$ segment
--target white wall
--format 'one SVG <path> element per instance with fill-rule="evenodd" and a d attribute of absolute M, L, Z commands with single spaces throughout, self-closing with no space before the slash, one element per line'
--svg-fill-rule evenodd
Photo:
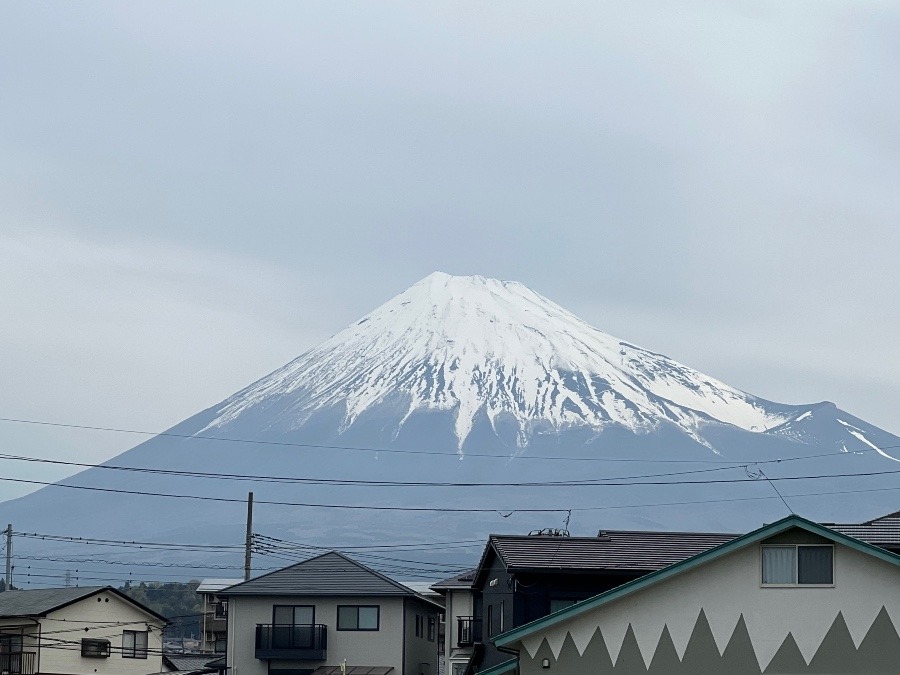
<path fill-rule="evenodd" d="M 600 627 L 611 657 L 615 661 L 630 623 L 633 629 L 645 661 L 649 664 L 664 626 L 668 628 L 678 654 L 681 658 L 700 610 L 704 610 L 720 651 L 724 650 L 740 616 L 744 618 L 761 667 L 766 667 L 790 630 L 807 662 L 811 658 L 840 611 L 857 647 L 882 607 L 886 608 L 895 624 L 900 623 L 900 568 L 842 545 L 834 545 L 834 587 L 762 587 L 760 546 L 756 544 L 570 619 L 522 640 L 526 651 L 533 657 L 545 636 L 554 654 L 558 655 L 566 634 L 570 632 L 579 652 L 585 649 L 596 629 Z"/>
<path fill-rule="evenodd" d="M 258 597 L 230 596 L 229 601 L 228 634 L 228 665 L 232 668 L 230 675 L 268 675 L 267 661 L 255 659 L 255 630 L 257 624 L 272 624 L 272 609 L 274 605 L 316 605 L 315 623 L 327 626 L 327 661 L 309 662 L 308 668 L 323 665 L 337 665 L 345 658 L 350 665 L 392 666 L 398 675 L 403 673 L 403 598 L 383 598 L 361 597 L 301 598 L 288 596 Z M 338 631 L 337 629 L 337 605 L 380 605 L 380 622 L 378 631 Z"/>
<path fill-rule="evenodd" d="M 162 671 L 162 623 L 112 593 L 102 592 L 51 613 L 42 621 L 39 671 L 45 673 L 127 675 L 145 675 Z M 121 651 L 123 630 L 148 631 L 148 659 L 135 659 L 123 658 Z M 80 644 L 82 638 L 107 639 L 111 644 L 111 655 L 107 658 L 81 657 Z M 62 645 L 69 648 L 60 648 L 53 645 Z"/>

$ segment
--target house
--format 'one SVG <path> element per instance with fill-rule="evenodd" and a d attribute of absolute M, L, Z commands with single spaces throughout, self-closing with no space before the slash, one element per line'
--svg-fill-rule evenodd
<path fill-rule="evenodd" d="M 227 620 L 227 600 L 218 596 L 218 591 L 241 582 L 244 579 L 230 579 L 217 578 L 202 580 L 196 591 L 200 595 L 201 603 L 201 634 L 200 651 L 224 654 L 226 641 Z"/>
<path fill-rule="evenodd" d="M 491 643 L 491 638 L 517 627 L 734 539 L 738 535 L 715 533 L 630 531 L 600 531 L 596 537 L 572 537 L 563 531 L 541 531 L 526 536 L 491 535 L 472 582 L 472 616 L 458 618 L 456 644 L 472 642 L 471 655 L 464 673 L 472 675 L 508 660 L 508 655 L 501 652 Z"/>
<path fill-rule="evenodd" d="M 337 552 L 330 552 L 219 591 L 218 596 L 228 599 L 228 619 L 226 661 L 232 675 L 320 675 L 341 674 L 343 665 L 347 675 L 437 675 L 437 626 L 442 607 L 405 586 Z"/>
<path fill-rule="evenodd" d="M 485 675 L 517 672 L 523 675 L 575 673 L 647 674 L 728 673 L 732 675 L 759 675 L 763 673 L 898 673 L 900 602 L 900 556 L 802 518 L 792 515 L 707 551 L 495 637 L 495 646 L 515 658 L 485 671 Z"/>
<path fill-rule="evenodd" d="M 470 570 L 461 574 L 444 580 L 431 586 L 432 590 L 443 595 L 445 611 L 444 616 L 444 632 L 438 636 L 442 639 L 442 647 L 438 650 L 444 660 L 443 672 L 447 675 L 463 675 L 472 656 L 476 642 L 481 642 L 480 632 L 476 635 L 475 630 L 480 628 L 480 622 L 476 624 L 473 618 L 474 612 L 472 586 L 475 576 L 476 570 Z"/>
<path fill-rule="evenodd" d="M 4 675 L 34 675 L 64 673 L 68 675 L 103 673 L 110 675 L 143 675 L 162 672 L 162 630 L 168 622 L 165 618 L 109 586 L 11 590 L 0 593 L 0 672 Z"/>

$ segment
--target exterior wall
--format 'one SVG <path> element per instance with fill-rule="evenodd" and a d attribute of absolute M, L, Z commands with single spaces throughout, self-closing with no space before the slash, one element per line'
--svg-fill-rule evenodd
<path fill-rule="evenodd" d="M 470 617 L 474 615 L 473 593 L 467 589 L 448 590 L 446 596 L 446 608 L 445 659 L 446 663 L 445 675 L 453 675 L 453 664 L 466 664 L 471 656 L 473 650 L 471 646 L 463 647 L 458 646 L 457 618 L 461 616 Z"/>
<path fill-rule="evenodd" d="M 143 675 L 162 671 L 162 622 L 126 602 L 113 593 L 102 592 L 51 613 L 41 621 L 41 646 L 37 672 L 51 674 L 59 673 L 70 674 Z M 123 630 L 148 631 L 148 654 L 146 659 L 122 658 Z M 81 638 L 107 639 L 111 644 L 111 655 L 107 658 L 82 657 L 80 648 Z"/>
<path fill-rule="evenodd" d="M 274 605 L 315 605 L 315 623 L 327 626 L 327 659 L 323 661 L 296 662 L 272 660 L 272 664 L 312 669 L 324 665 L 339 665 L 345 658 L 348 665 L 393 666 L 398 675 L 403 675 L 404 598 L 390 597 L 320 597 L 306 598 L 293 596 L 229 596 L 227 660 L 231 675 L 268 675 L 270 661 L 255 659 L 255 630 L 257 624 L 272 624 Z M 337 605 L 380 605 L 379 631 L 337 631 Z"/>
<path fill-rule="evenodd" d="M 899 672 L 895 654 L 900 653 L 900 638 L 895 627 L 900 619 L 900 568 L 840 544 L 834 544 L 834 585 L 829 587 L 762 587 L 760 544 L 753 545 L 626 596 L 525 638 L 520 644 L 520 672 L 524 675 L 583 672 L 600 673 L 614 673 L 672 673 L 727 672 L 731 675 L 771 673 Z M 779 536 L 777 543 L 810 543 L 806 532 Z M 549 671 L 541 666 L 543 659 L 550 660 Z"/>
<path fill-rule="evenodd" d="M 438 640 L 437 636 L 440 613 L 434 606 L 412 599 L 406 599 L 405 604 L 405 675 L 438 675 Z M 415 633 L 417 615 L 424 617 L 423 637 L 417 637 Z M 428 619 L 433 620 L 433 640 L 428 639 Z"/>
<path fill-rule="evenodd" d="M 202 603 L 201 651 L 216 651 L 217 641 L 217 637 L 221 636 L 224 637 L 227 629 L 227 618 L 216 618 L 216 610 L 220 600 L 215 593 L 201 593 Z"/>

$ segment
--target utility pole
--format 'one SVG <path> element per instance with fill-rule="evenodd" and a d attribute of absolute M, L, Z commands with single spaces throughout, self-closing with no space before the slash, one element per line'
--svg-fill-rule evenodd
<path fill-rule="evenodd" d="M 6 531 L 6 571 L 5 578 L 6 590 L 12 590 L 12 566 L 13 544 L 12 535 L 13 533 L 12 524 L 8 524 Z"/>
<path fill-rule="evenodd" d="M 244 577 L 245 581 L 250 579 L 251 571 L 251 557 L 252 535 L 253 498 L 253 492 L 248 493 L 245 550 Z"/>

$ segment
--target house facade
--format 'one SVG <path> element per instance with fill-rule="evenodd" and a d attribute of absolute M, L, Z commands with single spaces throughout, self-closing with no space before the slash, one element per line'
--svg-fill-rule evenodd
<path fill-rule="evenodd" d="M 443 596 L 445 609 L 443 639 L 441 654 L 444 666 L 442 671 L 447 675 L 463 675 L 472 656 L 475 644 L 481 642 L 481 622 L 474 619 L 474 597 L 472 591 L 472 586 L 475 576 L 475 570 L 451 577 L 430 587 Z"/>
<path fill-rule="evenodd" d="M 856 673 L 900 673 L 900 635 L 900 556 L 793 515 L 725 544 L 496 637 L 494 646 L 513 658 L 486 671 L 491 675 L 518 670 L 523 675 L 562 673 L 674 674 L 726 672 L 730 675 Z"/>
<path fill-rule="evenodd" d="M 328 675 L 341 672 L 342 665 L 348 675 L 438 675 L 438 650 L 437 629 L 442 607 L 393 580 L 337 552 L 331 552 L 219 591 L 219 595 L 228 600 L 228 617 L 226 662 L 231 675 Z"/>
<path fill-rule="evenodd" d="M 163 617 L 111 587 L 11 590 L 0 593 L 0 672 L 4 675 L 84 675 L 97 673 L 111 675 L 144 675 L 163 671 L 162 636 L 167 620 Z"/>
<path fill-rule="evenodd" d="M 508 661 L 509 655 L 497 649 L 492 640 L 496 636 L 709 549 L 735 538 L 735 534 L 681 532 L 603 531 L 595 537 L 571 537 L 564 533 L 538 533 L 523 536 L 491 535 L 472 582 L 471 656 L 463 673 L 473 675 Z M 458 637 L 465 637 L 466 621 L 457 628 Z"/>
<path fill-rule="evenodd" d="M 201 651 L 209 653 L 225 653 L 227 633 L 227 599 L 218 596 L 218 592 L 227 587 L 240 583 L 243 579 L 232 579 L 216 578 L 202 580 L 196 591 L 200 597 L 201 609 Z"/>

